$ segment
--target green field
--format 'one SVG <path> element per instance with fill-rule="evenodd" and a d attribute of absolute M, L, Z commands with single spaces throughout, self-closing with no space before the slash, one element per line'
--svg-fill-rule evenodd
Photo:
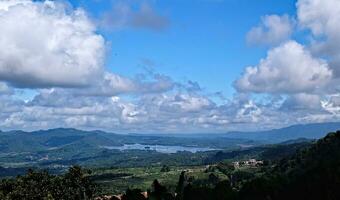
<path fill-rule="evenodd" d="M 167 187 L 170 191 L 174 191 L 178 181 L 179 176 L 182 171 L 186 171 L 186 174 L 196 180 L 208 180 L 210 173 L 206 173 L 207 166 L 181 166 L 179 167 L 170 167 L 170 172 L 161 172 L 161 167 L 152 167 L 124 168 L 102 169 L 95 169 L 91 175 L 91 177 L 95 182 L 101 186 L 102 190 L 102 194 L 118 194 L 124 192 L 128 188 L 138 188 L 145 191 L 151 187 L 153 180 L 158 179 L 158 181 Z M 214 172 L 215 175 L 221 180 L 227 179 L 227 176 L 220 172 Z"/>

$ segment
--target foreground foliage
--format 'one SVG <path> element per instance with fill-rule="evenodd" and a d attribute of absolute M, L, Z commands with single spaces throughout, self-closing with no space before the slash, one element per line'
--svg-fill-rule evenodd
<path fill-rule="evenodd" d="M 62 199 L 73 200 L 90 199 L 94 197 L 97 190 L 96 185 L 92 183 L 86 175 L 89 171 L 85 171 L 77 166 L 73 166 L 75 167 L 71 167 L 67 173 L 61 176 L 50 175 L 47 171 L 39 172 L 29 170 L 27 174 L 23 176 L 19 176 L 15 179 L 2 179 L 0 186 L 0 199 L 7 200 L 15 199 L 20 200 L 53 200 Z"/>

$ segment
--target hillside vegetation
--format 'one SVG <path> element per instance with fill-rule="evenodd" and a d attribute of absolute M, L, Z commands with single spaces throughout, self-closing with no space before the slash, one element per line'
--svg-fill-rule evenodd
<path fill-rule="evenodd" d="M 219 162 L 205 167 L 189 168 L 176 168 L 166 167 L 158 168 L 157 173 L 151 169 L 147 171 L 140 169 L 139 178 L 146 178 L 148 173 L 154 173 L 148 179 L 149 188 L 128 187 L 121 198 L 125 200 L 143 199 L 158 200 L 233 200 L 282 200 L 286 199 L 335 200 L 340 199 L 340 131 L 329 134 L 325 137 L 315 142 L 301 145 L 295 145 L 295 149 L 287 153 L 287 149 L 292 149 L 292 144 L 282 144 L 271 153 L 277 154 L 279 152 L 280 156 L 273 159 L 264 160 L 263 164 L 258 166 L 244 166 L 237 168 L 229 162 Z M 103 192 L 101 186 L 97 184 L 99 180 L 109 181 L 118 177 L 110 174 L 110 170 L 104 173 L 85 171 L 78 167 L 72 167 L 66 174 L 57 176 L 44 172 L 37 172 L 30 170 L 26 175 L 11 179 L 2 179 L 0 186 L 0 199 L 90 199 L 99 198 Z M 122 177 L 134 176 L 135 172 L 123 170 L 115 171 Z M 141 193 L 147 189 L 147 197 Z M 118 199 L 113 196 L 105 198 Z M 268 151 L 261 151 L 261 155 Z"/>
<path fill-rule="evenodd" d="M 7 170 L 9 175 L 13 175 L 15 171 L 20 172 L 28 167 L 43 168 L 52 168 L 56 171 L 63 171 L 73 165 L 79 165 L 89 167 L 107 167 L 114 166 L 119 167 L 160 165 L 158 163 L 166 164 L 185 165 L 201 164 L 208 152 L 204 152 L 196 154 L 188 151 L 182 151 L 175 154 L 166 154 L 152 150 L 140 149 L 142 150 L 134 149 L 123 151 L 109 147 L 121 147 L 126 144 L 158 145 L 218 149 L 228 150 L 240 148 L 239 144 L 251 146 L 259 144 L 253 141 L 242 139 L 195 137 L 174 137 L 158 136 L 154 135 L 150 136 L 146 135 L 126 135 L 110 133 L 99 131 L 83 131 L 75 129 L 52 129 L 30 132 L 16 131 L 0 132 L 0 166 L 8 168 L 17 168 L 12 170 Z"/>

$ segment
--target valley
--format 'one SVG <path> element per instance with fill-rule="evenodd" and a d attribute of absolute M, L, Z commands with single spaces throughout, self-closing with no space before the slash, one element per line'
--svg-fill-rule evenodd
<path fill-rule="evenodd" d="M 31 169 L 40 171 L 45 170 L 52 174 L 59 175 L 66 173 L 73 166 L 78 165 L 92 172 L 86 176 L 100 188 L 96 195 L 105 195 L 124 194 L 127 188 L 147 191 L 156 179 L 170 192 L 174 193 L 178 184 L 178 179 L 184 171 L 187 179 L 194 184 L 213 184 L 225 181 L 231 181 L 234 188 L 242 188 L 244 183 L 266 173 L 273 164 L 293 155 L 297 152 L 314 144 L 317 139 L 323 135 L 323 124 L 319 124 L 321 133 L 312 138 L 301 138 L 299 134 L 289 140 L 282 142 L 275 142 L 252 137 L 246 138 L 236 138 L 233 132 L 231 137 L 227 134 L 215 135 L 208 137 L 204 135 L 172 135 L 168 136 L 148 135 L 124 135 L 95 131 L 84 131 L 73 129 L 54 129 L 42 131 L 30 132 L 13 131 L 9 132 L 0 132 L 5 137 L 0 137 L 1 144 L 0 163 L 0 177 L 4 179 L 26 174 Z M 18 138 L 20 138 L 20 143 L 12 145 Z M 281 130 L 277 130 L 273 135 L 280 134 Z M 314 131 L 316 125 L 312 124 Z"/>

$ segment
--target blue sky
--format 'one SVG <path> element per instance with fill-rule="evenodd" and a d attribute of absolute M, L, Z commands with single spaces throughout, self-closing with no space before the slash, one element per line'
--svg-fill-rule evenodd
<path fill-rule="evenodd" d="M 97 129 L 125 133 L 133 132 L 144 133 L 178 133 L 223 132 L 235 130 L 259 130 L 283 127 L 294 124 L 336 121 L 340 120 L 340 50 L 340 34 L 336 27 L 340 27 L 340 0 L 253 0 L 73 0 L 51 1 L 12 0 L 0 1 L 0 130 L 20 129 L 29 130 L 69 127 L 90 130 Z"/>
<path fill-rule="evenodd" d="M 246 41 L 246 34 L 252 27 L 260 22 L 261 16 L 272 14 L 286 14 L 295 15 L 295 0 L 280 1 L 270 0 L 253 1 L 245 0 L 228 0 L 224 1 L 214 0 L 188 0 L 184 1 L 176 0 L 166 0 L 164 1 L 153 1 L 149 2 L 157 13 L 169 19 L 169 25 L 165 30 L 157 31 L 144 29 L 128 28 L 118 31 L 112 31 L 98 30 L 111 44 L 112 51 L 108 53 L 107 66 L 111 71 L 127 76 L 133 77 L 137 73 L 141 73 L 145 64 L 142 60 L 148 60 L 154 63 L 151 67 L 157 72 L 168 75 L 178 81 L 185 81 L 192 80 L 197 82 L 208 92 L 223 92 L 229 99 L 235 93 L 232 83 L 242 72 L 245 66 L 256 64 L 261 57 L 265 56 L 266 52 L 265 48 L 250 46 Z M 116 1 L 95 1 L 70 1 L 75 7 L 82 6 L 92 15 L 97 18 L 104 12 L 108 12 L 114 5 Z M 138 7 L 141 1 L 131 2 L 131 7 Z"/>

